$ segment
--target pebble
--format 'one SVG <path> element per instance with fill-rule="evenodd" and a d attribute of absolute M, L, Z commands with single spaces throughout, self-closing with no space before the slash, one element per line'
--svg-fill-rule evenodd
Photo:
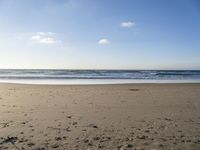
<path fill-rule="evenodd" d="M 97 148 L 103 148 L 103 146 L 99 144 L 98 144 Z"/>
<path fill-rule="evenodd" d="M 129 144 L 131 143 L 124 145 L 122 145 L 118 146 L 118 149 L 122 150 L 126 150 L 128 147 L 129 149 L 134 147 L 133 144 Z"/>
<path fill-rule="evenodd" d="M 18 139 L 18 137 L 10 137 L 8 136 L 7 138 L 3 140 L 3 143 L 9 143 L 9 142 L 13 143 L 17 141 Z"/>
<path fill-rule="evenodd" d="M 133 144 L 127 144 L 127 148 L 132 148 L 133 146 Z"/>
<path fill-rule="evenodd" d="M 98 126 L 94 124 L 89 124 L 88 127 L 98 128 Z"/>
<path fill-rule="evenodd" d="M 144 135 L 140 135 L 136 137 L 139 139 L 146 139 L 148 137 Z"/>
<path fill-rule="evenodd" d="M 27 145 L 30 147 L 34 146 L 36 144 L 32 143 L 28 143 Z"/>
<path fill-rule="evenodd" d="M 93 140 L 98 141 L 96 140 L 100 140 L 100 137 L 94 137 Z"/>
<path fill-rule="evenodd" d="M 164 120 L 168 121 L 172 121 L 172 119 L 168 118 L 164 118 Z"/>
<path fill-rule="evenodd" d="M 55 144 L 50 147 L 54 148 L 58 148 L 60 146 L 57 144 Z"/>
<path fill-rule="evenodd" d="M 126 141 L 133 141 L 133 138 L 128 138 L 127 136 Z"/>
<path fill-rule="evenodd" d="M 151 130 L 146 130 L 143 132 L 149 133 L 150 131 Z"/>
<path fill-rule="evenodd" d="M 73 122 L 72 125 L 77 125 L 78 123 L 77 122 Z"/>
<path fill-rule="evenodd" d="M 161 147 L 164 147 L 164 144 L 160 144 L 157 146 Z"/>
<path fill-rule="evenodd" d="M 55 140 L 58 141 L 63 140 L 59 137 L 56 137 Z"/>
<path fill-rule="evenodd" d="M 84 143 L 88 143 L 89 141 L 90 140 L 86 139 L 85 138 Z"/>

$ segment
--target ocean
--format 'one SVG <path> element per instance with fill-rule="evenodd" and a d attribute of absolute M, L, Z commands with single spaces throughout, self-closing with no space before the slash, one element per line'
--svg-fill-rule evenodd
<path fill-rule="evenodd" d="M 200 70 L 62 70 L 30 69 L 0 69 L 0 82 L 12 83 L 16 83 L 49 84 L 100 84 L 129 83 L 189 83 L 200 83 Z"/>

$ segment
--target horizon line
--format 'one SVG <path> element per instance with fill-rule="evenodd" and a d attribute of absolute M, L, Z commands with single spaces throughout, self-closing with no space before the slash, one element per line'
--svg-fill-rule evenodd
<path fill-rule="evenodd" d="M 34 68 L 0 68 L 0 70 L 95 70 L 99 71 L 103 70 L 102 71 L 106 70 L 121 71 L 200 71 L 200 69 L 103 69 L 97 68 L 99 69 L 90 69 L 92 68 L 86 69 L 76 69 L 72 68 L 74 69 L 67 68 L 69 69 L 64 68 L 66 69 L 62 68 L 61 69 L 51 68 L 38 68 L 40 69 Z"/>

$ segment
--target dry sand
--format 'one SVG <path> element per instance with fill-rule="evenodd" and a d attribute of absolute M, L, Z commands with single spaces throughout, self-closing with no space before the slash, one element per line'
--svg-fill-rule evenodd
<path fill-rule="evenodd" d="M 61 150 L 70 149 L 78 149 L 82 150 L 89 149 L 104 149 L 108 150 L 121 149 L 137 149 L 135 150 L 150 149 L 154 150 L 157 149 L 193 149 L 200 150 L 200 84 L 144 84 L 110 85 L 66 86 L 30 85 L 4 84 L 0 84 L 0 149 L 15 149 L 19 150 L 26 149 L 34 149 L 38 150 L 49 149 L 57 149 Z"/>

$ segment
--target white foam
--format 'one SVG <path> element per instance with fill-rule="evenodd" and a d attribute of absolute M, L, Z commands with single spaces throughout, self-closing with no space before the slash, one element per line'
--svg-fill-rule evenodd
<path fill-rule="evenodd" d="M 19 80 L 15 79 L 14 80 L 8 79 L 10 80 L 0 80 L 0 83 L 8 83 L 25 84 L 29 84 L 54 85 L 88 85 L 105 84 L 123 84 L 146 83 L 200 83 L 200 80 L 148 80 L 136 79 L 138 80 L 132 79 L 96 79 L 60 79 L 55 80 L 41 79 L 36 79 L 32 80 L 30 79 L 26 80 L 22 79 Z"/>

